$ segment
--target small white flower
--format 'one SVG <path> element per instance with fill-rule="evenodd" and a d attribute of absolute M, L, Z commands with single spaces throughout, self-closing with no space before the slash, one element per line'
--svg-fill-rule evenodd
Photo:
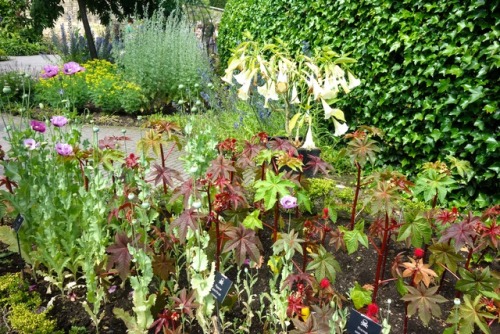
<path fill-rule="evenodd" d="M 316 147 L 316 146 L 313 139 L 312 133 L 311 122 L 309 122 L 309 127 L 306 136 L 305 141 L 302 147 L 301 148 L 309 150 L 317 148 Z"/>
<path fill-rule="evenodd" d="M 297 84 L 294 84 L 292 88 L 291 99 L 290 103 L 293 104 L 300 104 L 301 102 L 298 96 Z"/>
<path fill-rule="evenodd" d="M 454 301 L 454 305 L 458 306 L 462 303 L 461 302 L 459 298 L 455 298 Z"/>
<path fill-rule="evenodd" d="M 128 198 L 130 201 L 134 199 L 135 198 L 135 194 L 133 193 L 129 193 L 128 196 Z"/>
<path fill-rule="evenodd" d="M 334 117 L 333 120 L 335 129 L 334 136 L 340 136 L 344 135 L 347 131 L 348 129 L 348 125 L 345 123 L 339 123 Z"/>
<path fill-rule="evenodd" d="M 360 85 L 361 83 L 360 79 L 356 78 L 350 71 L 348 71 L 349 89 L 351 89 L 351 90 Z"/>
<path fill-rule="evenodd" d="M 279 97 L 276 91 L 275 84 L 275 83 L 271 81 L 271 82 L 268 81 L 262 86 L 257 87 L 257 89 L 258 93 L 264 97 L 265 101 L 264 108 L 268 108 L 269 107 L 268 102 L 270 100 L 279 100 Z"/>

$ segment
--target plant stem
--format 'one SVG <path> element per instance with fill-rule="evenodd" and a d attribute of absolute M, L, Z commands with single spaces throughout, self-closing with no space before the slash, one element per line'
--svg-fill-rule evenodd
<path fill-rule="evenodd" d="M 357 181 L 354 199 L 352 208 L 351 213 L 351 217 L 349 229 L 352 231 L 354 229 L 355 221 L 355 217 L 357 204 L 361 185 L 360 186 L 361 176 L 361 165 L 356 161 L 355 160 L 355 165 L 357 169 Z"/>
<path fill-rule="evenodd" d="M 387 247 L 388 230 L 389 218 L 387 211 L 386 213 L 384 231 L 384 233 L 381 245 L 380 252 L 378 257 L 376 274 L 375 278 L 373 294 L 372 295 L 372 302 L 375 303 L 377 295 L 380 282 L 379 282 L 381 277 L 383 260 L 385 256 Z"/>
<path fill-rule="evenodd" d="M 279 201 L 277 200 L 274 207 L 274 217 L 273 236 L 273 242 L 276 242 L 277 240 L 277 235 L 279 216 Z"/>
<path fill-rule="evenodd" d="M 165 157 L 163 147 L 164 146 L 160 143 L 161 160 L 161 164 L 164 169 L 165 167 Z M 167 187 L 166 182 L 164 178 L 162 178 L 162 182 L 163 186 L 164 194 L 167 194 Z"/>

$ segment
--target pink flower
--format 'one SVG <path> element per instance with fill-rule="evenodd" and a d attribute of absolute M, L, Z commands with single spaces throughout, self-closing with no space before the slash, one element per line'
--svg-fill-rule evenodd
<path fill-rule="evenodd" d="M 42 78 L 49 79 L 47 78 L 51 78 L 55 76 L 59 73 L 59 69 L 58 66 L 54 65 L 47 65 L 43 67 L 44 73 L 42 73 Z"/>
<path fill-rule="evenodd" d="M 58 154 L 62 156 L 68 156 L 72 154 L 73 153 L 73 149 L 71 145 L 70 144 L 62 143 L 57 143 L 55 146 L 55 148 Z"/>
<path fill-rule="evenodd" d="M 84 71 L 86 69 L 82 67 L 77 63 L 75 62 L 69 62 L 63 65 L 63 72 L 67 75 L 72 75 L 78 72 Z"/>
<path fill-rule="evenodd" d="M 125 163 L 127 168 L 133 169 L 137 167 L 138 167 L 138 158 L 134 153 L 130 153 L 130 155 L 125 159 Z"/>
<path fill-rule="evenodd" d="M 44 122 L 34 120 L 30 122 L 31 128 L 35 131 L 42 133 L 44 133 L 46 130 L 46 126 Z"/>
<path fill-rule="evenodd" d="M 34 139 L 30 138 L 29 139 L 25 139 L 23 142 L 25 147 L 29 150 L 33 150 L 40 146 L 40 143 L 37 143 Z"/>
<path fill-rule="evenodd" d="M 414 251 L 414 256 L 417 258 L 421 258 L 425 255 L 425 251 L 424 250 L 420 248 L 416 248 Z"/>
<path fill-rule="evenodd" d="M 325 289 L 329 287 L 330 286 L 330 282 L 328 278 L 324 277 L 326 278 L 323 278 L 320 282 L 320 287 L 323 289 Z"/>
<path fill-rule="evenodd" d="M 61 127 L 67 124 L 68 123 L 68 119 L 66 117 L 62 116 L 53 116 L 50 121 L 51 121 L 52 124 L 57 127 Z"/>
<path fill-rule="evenodd" d="M 289 195 L 285 195 L 287 196 L 283 196 L 280 200 L 280 203 L 284 209 L 291 209 L 297 207 L 297 198 L 293 196 Z"/>

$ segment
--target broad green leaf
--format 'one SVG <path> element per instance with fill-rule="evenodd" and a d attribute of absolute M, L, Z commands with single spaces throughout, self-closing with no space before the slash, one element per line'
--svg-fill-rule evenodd
<path fill-rule="evenodd" d="M 254 230 L 263 228 L 263 224 L 261 220 L 259 219 L 260 211 L 256 210 L 251 213 L 247 215 L 245 219 L 243 220 L 242 224 L 245 228 Z"/>
<path fill-rule="evenodd" d="M 359 247 L 359 242 L 368 249 L 368 236 L 364 232 L 364 223 L 365 222 L 361 221 L 356 224 L 354 229 L 351 231 L 343 227 L 338 227 L 344 235 L 344 239 L 349 255 L 357 251 Z"/>
<path fill-rule="evenodd" d="M 321 244 L 317 250 L 319 252 L 316 254 L 312 253 L 310 255 L 313 260 L 309 263 L 307 267 L 307 271 L 314 271 L 314 274 L 317 279 L 321 279 L 325 277 L 329 279 L 333 284 L 335 281 L 337 272 L 341 271 L 340 267 L 334 256 L 330 253 L 329 253 Z"/>
<path fill-rule="evenodd" d="M 429 243 L 432 235 L 432 229 L 429 221 L 422 216 L 419 215 L 414 221 L 403 224 L 400 229 L 398 234 L 397 241 L 403 241 L 410 238 L 412 246 L 417 247 L 415 248 L 421 247 L 425 244 Z"/>
<path fill-rule="evenodd" d="M 372 299 L 372 291 L 364 288 L 360 286 L 358 282 L 355 282 L 354 288 L 350 289 L 350 297 L 354 303 L 354 307 L 359 310 L 360 309 L 365 306 L 371 303 Z"/>
<path fill-rule="evenodd" d="M 277 198 L 278 195 L 282 196 L 289 195 L 290 193 L 289 189 L 293 189 L 296 187 L 294 183 L 290 181 L 283 178 L 284 172 L 277 175 L 270 171 L 266 171 L 266 180 L 260 180 L 255 183 L 254 187 L 256 190 L 255 201 L 264 200 L 264 206 L 266 210 L 270 210 L 274 206 L 278 199 Z"/>

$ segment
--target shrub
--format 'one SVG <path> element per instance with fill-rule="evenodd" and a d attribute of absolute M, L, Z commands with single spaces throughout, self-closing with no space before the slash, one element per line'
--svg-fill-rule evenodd
<path fill-rule="evenodd" d="M 81 110 L 89 100 L 89 94 L 85 78 L 85 72 L 79 72 L 69 76 L 59 72 L 59 74 L 51 78 L 40 78 L 35 86 L 35 99 L 37 102 L 47 104 L 53 107 L 63 108 L 61 107 L 71 106 Z"/>
<path fill-rule="evenodd" d="M 27 9 L 28 2 L 23 0 L 0 0 L 0 47 L 7 55 L 18 56 L 36 54 L 46 50 L 46 48 L 41 42 L 41 36 L 34 31 L 32 25 L 32 20 L 27 13 Z"/>
<path fill-rule="evenodd" d="M 197 92 L 196 85 L 201 83 L 201 77 L 210 73 L 209 61 L 204 50 L 195 36 L 192 28 L 186 20 L 172 16 L 165 18 L 163 14 L 157 12 L 150 19 L 145 19 L 141 25 L 135 27 L 134 31 L 124 36 L 123 49 L 119 50 L 115 47 L 113 55 L 125 78 L 137 83 L 144 90 L 145 94 L 153 103 L 164 104 L 167 100 L 171 101 L 182 97 L 180 90 L 186 88 Z"/>
<path fill-rule="evenodd" d="M 34 79 L 32 79 L 30 75 L 27 75 L 22 72 L 12 71 L 10 72 L 0 73 L 0 89 L 2 92 L 0 95 L 0 105 L 4 105 L 9 102 L 22 102 L 23 98 L 27 98 L 30 93 L 31 88 L 34 86 Z M 5 87 L 10 87 L 10 93 L 4 92 L 3 89 Z"/>
<path fill-rule="evenodd" d="M 104 60 L 93 60 L 82 65 L 86 68 L 85 75 L 85 80 L 91 101 L 97 107 L 102 108 L 103 111 L 116 111 L 122 109 L 128 112 L 133 112 L 139 110 L 145 103 L 145 98 L 140 87 L 136 84 L 127 80 L 121 75 L 117 69 L 117 65 Z"/>
<path fill-rule="evenodd" d="M 457 0 L 438 5 L 433 1 L 418 0 L 357 2 L 353 1 L 332 2 L 324 0 L 311 2 L 292 2 L 283 0 L 241 1 L 229 0 L 219 30 L 219 45 L 222 61 L 227 61 L 231 49 L 241 41 L 245 29 L 249 30 L 255 40 L 268 41 L 278 36 L 294 47 L 306 49 L 327 45 L 358 60 L 352 67 L 353 71 L 365 80 L 355 93 L 339 102 L 339 106 L 345 111 L 348 122 L 373 125 L 386 131 L 383 163 L 396 165 L 414 173 L 426 161 L 444 160 L 448 154 L 470 162 L 475 172 L 461 193 L 470 200 L 490 196 L 489 201 L 498 202 L 500 182 L 499 143 L 496 135 L 498 131 L 500 86 L 498 82 L 500 62 L 498 39 L 500 32 L 496 12 L 500 1 L 474 3 L 467 5 Z"/>

